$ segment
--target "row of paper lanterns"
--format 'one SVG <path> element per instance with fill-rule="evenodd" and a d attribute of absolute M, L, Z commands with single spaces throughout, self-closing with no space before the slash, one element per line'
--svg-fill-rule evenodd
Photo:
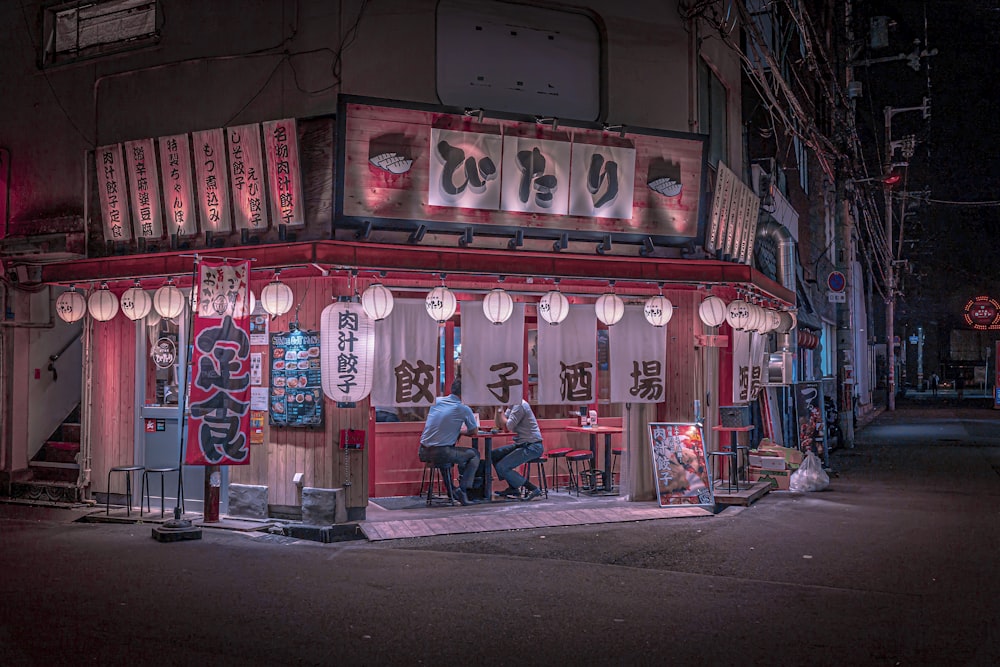
<path fill-rule="evenodd" d="M 153 316 L 174 319 L 183 312 L 187 300 L 171 279 L 151 295 L 137 284 L 123 293 L 120 300 L 104 284 L 87 298 L 73 288 L 60 295 L 56 302 L 56 312 L 66 322 L 78 322 L 88 311 L 96 321 L 109 321 L 120 311 L 133 321 Z M 699 315 L 705 326 L 716 327 L 726 322 L 735 330 L 786 333 L 796 326 L 794 314 L 772 310 L 738 299 L 727 304 L 720 297 L 710 296 L 699 305 Z M 391 290 L 380 283 L 374 283 L 364 290 L 361 299 L 363 309 L 375 322 L 384 319 L 393 311 L 394 299 Z M 261 305 L 272 317 L 288 313 L 294 303 L 292 289 L 276 278 L 261 291 Z M 457 310 L 457 297 L 444 285 L 431 289 L 424 300 L 428 315 L 439 322 L 446 322 Z M 495 288 L 485 295 L 482 305 L 485 316 L 493 324 L 501 324 L 509 319 L 515 309 L 511 295 L 501 288 Z M 568 316 L 569 302 L 566 296 L 557 289 L 543 295 L 537 304 L 538 316 L 549 324 L 558 325 Z M 600 296 L 594 305 L 597 318 L 608 327 L 620 322 L 624 314 L 624 302 L 617 294 L 610 292 Z M 651 325 L 662 328 L 673 316 L 673 303 L 661 294 L 650 297 L 644 302 L 644 316 Z M 256 296 L 250 291 L 250 311 L 255 308 Z"/>
<path fill-rule="evenodd" d="M 56 311 L 60 318 L 69 323 L 78 321 L 89 311 L 95 321 L 110 321 L 120 311 L 129 319 L 135 321 L 146 318 L 148 324 L 155 324 L 162 318 L 172 319 L 178 317 L 185 308 L 186 300 L 181 290 L 174 285 L 172 279 L 153 292 L 152 296 L 137 283 L 123 293 L 120 299 L 103 284 L 86 298 L 73 287 L 60 295 L 56 302 Z M 276 279 L 264 287 L 261 294 L 261 305 L 269 314 L 276 316 L 286 314 L 293 306 L 293 295 L 290 287 Z M 255 309 L 256 296 L 250 291 L 250 313 Z"/>

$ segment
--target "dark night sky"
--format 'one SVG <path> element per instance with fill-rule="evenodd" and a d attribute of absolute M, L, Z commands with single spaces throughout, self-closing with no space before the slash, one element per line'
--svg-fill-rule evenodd
<path fill-rule="evenodd" d="M 938 54 L 923 60 L 921 70 L 915 71 L 904 61 L 875 64 L 856 70 L 856 77 L 864 82 L 865 96 L 858 106 L 860 122 L 875 122 L 881 134 L 884 106 L 899 108 L 919 106 L 929 94 L 932 110 L 929 122 L 918 112 L 898 113 L 892 121 L 893 139 L 915 133 L 919 144 L 911 162 L 905 189 L 911 191 L 929 190 L 929 201 L 906 226 L 903 236 L 908 242 L 902 255 L 913 262 L 914 275 L 904 276 L 900 307 L 904 317 L 930 316 L 947 321 L 970 296 L 987 293 L 1000 299 L 1000 208 L 993 206 L 974 207 L 939 202 L 980 202 L 1000 200 L 1000 28 L 1000 0 L 887 0 L 858 3 L 857 9 L 864 16 L 883 14 L 894 20 L 889 47 L 864 53 L 869 57 L 884 57 L 914 50 L 913 39 L 921 39 L 921 48 L 937 48 Z M 870 171 L 878 168 L 874 146 L 865 146 Z"/>

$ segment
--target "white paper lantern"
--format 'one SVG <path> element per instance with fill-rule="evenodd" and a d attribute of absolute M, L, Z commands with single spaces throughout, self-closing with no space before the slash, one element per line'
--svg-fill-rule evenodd
<path fill-rule="evenodd" d="M 766 314 L 767 318 L 767 325 L 766 329 L 768 333 L 776 331 L 780 325 L 781 321 L 780 314 L 774 310 L 768 309 Z"/>
<path fill-rule="evenodd" d="M 171 280 L 156 290 L 153 297 L 153 306 L 158 313 L 163 317 L 169 319 L 173 319 L 179 316 L 183 311 L 185 304 L 185 300 L 181 291 L 180 291 Z"/>
<path fill-rule="evenodd" d="M 745 331 L 756 331 L 760 328 L 764 321 L 763 310 L 754 304 L 748 303 L 747 308 L 749 313 L 746 324 L 744 325 Z"/>
<path fill-rule="evenodd" d="M 557 290 L 553 290 L 542 296 L 537 307 L 539 317 L 552 325 L 557 325 L 567 317 L 569 308 L 569 303 L 567 297 Z"/>
<path fill-rule="evenodd" d="M 507 292 L 500 288 L 496 288 L 488 293 L 485 297 L 483 303 L 483 311 L 487 319 L 494 324 L 498 325 L 507 321 L 511 316 L 513 312 L 514 306 L 513 300 Z"/>
<path fill-rule="evenodd" d="M 122 295 L 120 302 L 121 310 L 127 318 L 133 321 L 139 320 L 147 316 L 152 308 L 152 300 L 148 293 L 138 285 L 126 290 Z"/>
<path fill-rule="evenodd" d="M 796 327 L 797 319 L 794 313 L 789 311 L 784 311 L 779 313 L 780 322 L 775 331 L 780 334 L 784 334 L 788 333 Z"/>
<path fill-rule="evenodd" d="M 290 287 L 279 280 L 275 279 L 263 288 L 261 296 L 261 305 L 270 315 L 275 316 L 283 315 L 291 310 L 294 300 L 292 291 Z"/>
<path fill-rule="evenodd" d="M 380 283 L 374 283 L 365 289 L 361 296 L 361 301 L 363 308 L 370 318 L 376 321 L 381 321 L 390 315 L 394 306 L 394 298 L 391 290 Z"/>
<path fill-rule="evenodd" d="M 374 322 L 367 314 L 361 304 L 354 302 L 337 302 L 327 306 L 321 313 L 320 332 L 321 350 L 321 383 L 324 394 L 331 400 L 343 403 L 356 403 L 368 396 L 372 388 L 375 360 L 375 337 Z M 343 344 L 346 340 L 352 341 L 348 347 Z"/>
<path fill-rule="evenodd" d="M 699 317 L 706 326 L 713 327 L 717 327 L 726 321 L 726 314 L 727 310 L 725 302 L 721 298 L 714 296 L 709 296 L 699 305 Z"/>
<path fill-rule="evenodd" d="M 149 327 L 157 327 L 159 324 L 162 318 L 158 312 L 154 308 L 145 316 L 145 324 Z"/>
<path fill-rule="evenodd" d="M 672 317 L 673 311 L 673 306 L 670 300 L 660 294 L 649 298 L 645 303 L 644 308 L 644 315 L 648 322 L 656 327 L 662 327 L 666 325 Z"/>
<path fill-rule="evenodd" d="M 444 323 L 454 315 L 457 307 L 457 300 L 453 293 L 445 286 L 439 286 L 430 291 L 425 299 L 425 306 L 428 313 L 433 319 L 440 323 Z"/>
<path fill-rule="evenodd" d="M 624 303 L 620 297 L 613 293 L 606 293 L 597 299 L 595 306 L 596 315 L 601 322 L 608 326 L 612 326 L 622 319 L 624 312 Z"/>
<path fill-rule="evenodd" d="M 731 302 L 728 307 L 726 314 L 726 320 L 734 330 L 744 330 L 750 317 L 749 304 L 742 300 L 738 299 Z"/>
<path fill-rule="evenodd" d="M 103 284 L 99 290 L 93 291 L 88 299 L 88 308 L 92 317 L 97 321 L 105 322 L 111 320 L 117 313 L 119 309 L 119 305 L 117 297 L 109 290 L 106 284 Z"/>
<path fill-rule="evenodd" d="M 72 323 L 80 320 L 87 313 L 87 306 L 86 301 L 82 294 L 75 291 L 75 288 L 71 288 L 59 296 L 56 302 L 56 312 L 62 320 L 68 323 Z"/>

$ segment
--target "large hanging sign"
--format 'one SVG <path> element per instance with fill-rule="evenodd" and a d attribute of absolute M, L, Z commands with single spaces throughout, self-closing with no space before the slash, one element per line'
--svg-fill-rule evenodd
<path fill-rule="evenodd" d="M 188 135 L 182 134 L 159 138 L 160 172 L 162 178 L 167 232 L 168 236 L 190 237 L 197 235 L 198 231 L 195 209 L 190 152 L 190 145 Z"/>
<path fill-rule="evenodd" d="M 801 382 L 795 384 L 793 388 L 794 396 L 794 408 L 796 420 L 796 431 L 799 450 L 804 453 L 811 452 L 818 455 L 828 466 L 828 454 L 825 441 L 824 395 L 821 382 Z"/>
<path fill-rule="evenodd" d="M 305 226 L 305 219 L 303 189 L 300 177 L 299 160 L 296 124 L 295 119 L 285 119 L 262 123 L 267 162 L 267 180 L 272 222 L 292 228 Z"/>
<path fill-rule="evenodd" d="M 124 147 L 135 234 L 137 238 L 148 239 L 160 239 L 163 235 L 162 219 L 161 215 L 159 181 L 154 146 L 152 138 L 125 142 Z"/>
<path fill-rule="evenodd" d="M 424 300 L 408 299 L 397 299 L 391 314 L 385 319 L 375 323 L 376 345 L 375 379 L 371 395 L 371 403 L 376 407 L 386 406 L 427 407 L 434 403 L 436 392 L 439 325 L 428 316 Z"/>
<path fill-rule="evenodd" d="M 232 215 L 228 176 L 226 166 L 225 138 L 222 129 L 215 129 L 192 133 L 192 138 L 199 210 L 202 231 L 216 233 L 229 233 L 232 229 Z"/>
<path fill-rule="evenodd" d="M 374 371 L 375 353 L 375 341 L 374 322 L 366 313 L 359 302 L 337 302 L 326 306 L 321 315 L 322 365 L 322 388 L 327 398 L 342 403 L 353 403 L 363 400 L 371 391 Z"/>
<path fill-rule="evenodd" d="M 718 166 L 718 172 L 708 226 L 705 236 L 705 247 L 707 251 L 718 254 L 744 264 L 748 264 L 752 261 L 760 203 L 760 199 L 751 188 L 742 182 L 737 175 L 721 161 Z"/>
<path fill-rule="evenodd" d="M 463 340 L 472 342 L 462 347 L 462 377 L 463 401 L 471 405 L 484 406 L 509 406 L 522 400 L 524 381 L 523 363 L 524 355 L 524 303 L 515 303 L 512 315 L 504 323 L 494 324 L 488 320 L 483 311 L 482 302 L 465 301 L 461 311 L 461 328 Z M 477 340 L 488 344 L 476 344 Z"/>
<path fill-rule="evenodd" d="M 596 399 L 596 373 L 597 369 L 596 336 L 596 313 L 592 305 L 570 305 L 566 319 L 556 326 L 541 322 L 538 327 L 538 359 L 539 375 L 538 388 L 539 394 L 538 403 L 545 405 L 583 405 L 593 403 Z"/>
<path fill-rule="evenodd" d="M 198 294 L 194 318 L 188 427 L 185 463 L 189 465 L 228 465 L 249 464 L 250 355 L 249 324 L 249 262 L 232 263 L 204 260 L 198 266 Z"/>
<path fill-rule="evenodd" d="M 741 404 L 756 400 L 762 388 L 767 366 L 766 336 L 753 331 L 732 330 L 733 392 L 733 402 Z"/>
<path fill-rule="evenodd" d="M 715 508 L 711 479 L 708 470 L 707 455 L 700 425 L 693 423 L 662 423 L 652 422 L 648 425 L 656 482 L 657 499 L 661 507 L 682 505 Z"/>
<path fill-rule="evenodd" d="M 132 233 L 127 201 L 127 183 L 125 179 L 125 168 L 121 143 L 98 147 L 95 152 L 95 169 L 102 210 L 104 237 L 105 241 L 131 241 Z"/>
<path fill-rule="evenodd" d="M 675 245 L 701 240 L 703 232 L 701 201 L 706 171 L 706 136 L 651 130 L 612 132 L 590 125 L 563 122 L 558 126 L 478 117 L 436 108 L 341 96 L 338 120 L 342 140 L 338 157 L 339 194 L 334 219 L 358 227 L 383 220 L 386 227 L 400 228 L 400 223 L 418 221 L 435 231 L 462 232 L 471 226 L 481 233 L 512 234 L 520 230 L 524 235 L 553 238 L 567 232 L 573 238 L 590 239 L 611 233 L 623 242 L 639 243 L 650 236 L 655 243 Z"/>
<path fill-rule="evenodd" d="M 665 401 L 666 355 L 666 327 L 652 327 L 646 319 L 643 305 L 627 305 L 621 320 L 609 329 L 611 382 L 610 399 L 612 403 L 658 403 Z"/>
<path fill-rule="evenodd" d="M 264 176 L 259 123 L 226 128 L 226 132 L 230 169 L 230 181 L 233 197 L 234 216 L 237 229 L 247 229 L 255 233 L 268 229 L 265 204 Z"/>
<path fill-rule="evenodd" d="M 284 332 L 271 332 L 270 337 L 270 375 L 269 420 L 271 425 L 287 427 L 310 427 L 321 426 L 323 422 L 321 336 L 318 331 L 295 330 Z"/>

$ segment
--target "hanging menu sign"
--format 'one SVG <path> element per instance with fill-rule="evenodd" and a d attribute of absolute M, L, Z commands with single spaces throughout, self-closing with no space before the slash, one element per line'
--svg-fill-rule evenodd
<path fill-rule="evenodd" d="M 104 237 L 106 241 L 129 241 L 133 237 L 127 205 L 125 170 L 121 143 L 97 148 L 95 152 L 96 172 L 104 223 Z"/>
<path fill-rule="evenodd" d="M 270 336 L 270 372 L 269 423 L 276 426 L 299 427 L 321 426 L 323 422 L 323 410 L 320 349 L 320 336 L 318 331 L 292 331 L 288 332 L 272 332 Z"/>

